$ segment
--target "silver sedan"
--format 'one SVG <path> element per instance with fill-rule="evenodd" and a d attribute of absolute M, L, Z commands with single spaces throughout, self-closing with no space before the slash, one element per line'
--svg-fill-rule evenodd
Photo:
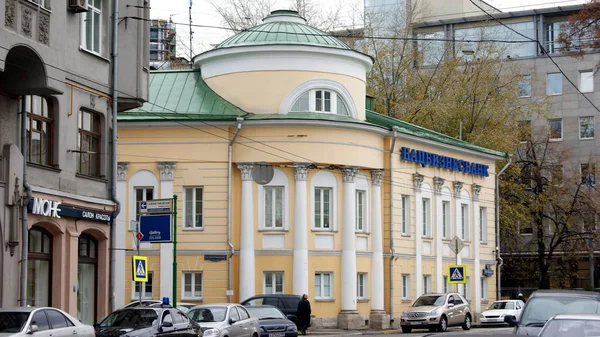
<path fill-rule="evenodd" d="M 92 326 L 84 324 L 64 311 L 55 308 L 47 307 L 17 307 L 15 308 L 0 308 L 0 335 L 9 337 L 23 337 L 33 335 L 42 337 L 59 336 L 76 335 L 80 337 L 95 337 L 95 332 Z"/>
<path fill-rule="evenodd" d="M 256 317 L 252 317 L 244 307 L 238 304 L 211 304 L 195 306 L 187 312 L 187 316 L 199 323 L 203 331 L 203 336 L 208 337 L 220 337 L 224 336 L 235 337 L 258 337 L 260 333 L 260 326 L 259 321 Z"/>

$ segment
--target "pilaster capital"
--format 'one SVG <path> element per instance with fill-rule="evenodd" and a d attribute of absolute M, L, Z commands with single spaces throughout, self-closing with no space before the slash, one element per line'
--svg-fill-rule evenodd
<path fill-rule="evenodd" d="M 252 174 L 252 170 L 255 164 L 251 163 L 237 163 L 238 169 L 240 169 L 242 177 L 242 181 L 252 181 L 253 179 Z"/>
<path fill-rule="evenodd" d="M 175 178 L 174 177 L 175 162 L 168 162 L 164 161 L 166 162 L 157 162 L 160 174 L 160 180 L 163 181 L 171 181 Z"/>
<path fill-rule="evenodd" d="M 479 200 L 479 196 L 481 191 L 481 185 L 475 184 L 473 184 L 472 187 L 473 200 L 477 201 Z"/>
<path fill-rule="evenodd" d="M 118 162 L 117 165 L 117 181 L 126 181 L 127 179 L 127 171 L 129 162 Z"/>
<path fill-rule="evenodd" d="M 461 197 L 461 193 L 463 186 L 463 182 L 459 181 L 454 181 L 453 184 L 454 194 L 456 198 L 460 198 Z"/>
<path fill-rule="evenodd" d="M 441 195 L 442 191 L 442 188 L 445 182 L 445 181 L 443 178 L 439 177 L 434 177 L 434 184 L 435 192 L 437 195 Z"/>
<path fill-rule="evenodd" d="M 305 181 L 307 180 L 308 170 L 312 164 L 310 163 L 294 163 L 294 172 L 295 180 L 298 181 Z"/>
<path fill-rule="evenodd" d="M 372 170 L 371 173 L 372 178 L 372 182 L 374 186 L 380 186 L 385 172 L 383 169 L 379 169 L 381 170 Z"/>
<path fill-rule="evenodd" d="M 358 168 L 359 167 L 351 166 L 347 166 L 342 168 L 343 180 L 344 183 L 354 183 L 356 172 L 357 174 Z"/>
<path fill-rule="evenodd" d="M 423 175 L 418 173 L 414 173 L 413 176 L 414 189 L 418 192 L 420 192 L 422 187 L 422 184 L 424 180 L 424 176 Z"/>

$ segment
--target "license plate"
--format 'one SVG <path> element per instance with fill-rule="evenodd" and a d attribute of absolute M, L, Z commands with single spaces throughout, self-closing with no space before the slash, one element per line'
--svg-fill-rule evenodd
<path fill-rule="evenodd" d="M 411 325 L 420 325 L 423 323 L 421 322 L 411 322 Z"/>
<path fill-rule="evenodd" d="M 285 333 L 271 333 L 270 332 L 269 337 L 285 337 Z"/>

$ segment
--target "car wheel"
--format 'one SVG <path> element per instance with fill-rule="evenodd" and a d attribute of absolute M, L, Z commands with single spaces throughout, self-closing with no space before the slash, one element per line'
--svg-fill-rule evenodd
<path fill-rule="evenodd" d="M 462 326 L 463 330 L 470 330 L 471 328 L 471 318 L 470 314 L 467 314 L 465 318 L 465 320 Z"/>
<path fill-rule="evenodd" d="M 403 327 L 405 326 L 401 327 L 403 333 L 411 333 L 412 329 L 409 327 Z"/>
<path fill-rule="evenodd" d="M 440 321 L 438 329 L 440 332 L 444 332 L 447 331 L 448 326 L 447 325 L 447 320 L 445 316 L 442 316 L 440 320 Z"/>

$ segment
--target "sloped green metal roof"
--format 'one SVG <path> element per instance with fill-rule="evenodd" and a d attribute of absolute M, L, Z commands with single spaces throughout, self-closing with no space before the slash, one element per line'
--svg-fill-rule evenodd
<path fill-rule="evenodd" d="M 173 70 L 151 71 L 149 82 L 149 100 L 142 107 L 119 113 L 118 121 L 135 120 L 165 120 L 164 115 L 172 119 L 209 119 L 213 120 L 230 117 L 234 119 L 247 113 L 221 97 L 208 86 L 202 78 L 199 70 L 184 69 L 186 70 Z"/>

